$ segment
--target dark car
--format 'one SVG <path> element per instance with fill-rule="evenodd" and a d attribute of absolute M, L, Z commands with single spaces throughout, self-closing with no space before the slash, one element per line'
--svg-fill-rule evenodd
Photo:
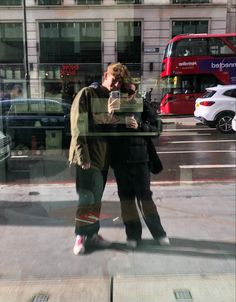
<path fill-rule="evenodd" d="M 41 150 L 51 148 L 67 148 L 70 140 L 70 111 L 71 105 L 60 100 L 44 99 L 16 99 L 12 100 L 2 100 L 0 103 L 0 124 L 2 127 L 4 134 L 9 134 L 12 140 L 13 149 L 18 150 L 20 149 L 25 150 L 30 150 L 34 149 Z"/>

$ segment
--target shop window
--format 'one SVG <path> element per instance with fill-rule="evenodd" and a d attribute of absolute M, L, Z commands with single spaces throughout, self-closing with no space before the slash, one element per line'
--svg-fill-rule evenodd
<path fill-rule="evenodd" d="M 20 23 L 0 23 L 0 60 L 1 63 L 23 63 L 24 58 L 23 43 L 23 31 L 22 24 Z"/>
<path fill-rule="evenodd" d="M 173 4 L 187 4 L 202 3 L 208 3 L 211 1 L 207 0 L 173 0 Z"/>
<path fill-rule="evenodd" d="M 172 37 L 173 37 L 180 34 L 189 34 L 204 33 L 208 33 L 208 21 L 206 20 L 192 20 L 188 21 L 172 21 Z"/>
<path fill-rule="evenodd" d="M 38 5 L 61 5 L 63 0 L 38 0 Z"/>
<path fill-rule="evenodd" d="M 11 6 L 16 6 L 21 5 L 22 1 L 23 0 L 0 0 L 0 6 L 9 6 L 13 5 Z"/>
<path fill-rule="evenodd" d="M 116 47 L 117 57 L 117 61 L 121 62 L 122 63 L 130 64 L 129 68 L 133 69 L 136 65 L 138 69 L 139 67 L 140 69 L 141 57 L 141 50 L 142 46 L 141 37 L 141 21 L 119 21 L 117 24 L 117 42 Z"/>
<path fill-rule="evenodd" d="M 97 5 L 101 4 L 102 0 L 78 0 L 75 2 L 79 5 Z"/>
<path fill-rule="evenodd" d="M 116 0 L 117 4 L 142 4 L 143 2 L 143 0 Z"/>
<path fill-rule="evenodd" d="M 71 62 L 76 63 L 78 62 L 83 63 L 101 63 L 101 22 L 49 22 L 45 23 L 39 23 L 40 41 L 40 63 L 67 63 Z"/>

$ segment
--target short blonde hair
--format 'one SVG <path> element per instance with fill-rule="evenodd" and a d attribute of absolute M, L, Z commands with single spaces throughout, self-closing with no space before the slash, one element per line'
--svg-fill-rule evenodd
<path fill-rule="evenodd" d="M 112 63 L 108 65 L 107 69 L 107 73 L 112 74 L 117 80 L 121 80 L 121 81 L 125 82 L 129 79 L 130 75 L 128 68 L 124 65 L 120 63 Z"/>

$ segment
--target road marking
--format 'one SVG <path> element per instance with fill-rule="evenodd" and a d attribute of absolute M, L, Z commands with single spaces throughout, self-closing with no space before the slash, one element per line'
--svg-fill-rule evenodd
<path fill-rule="evenodd" d="M 236 165 L 234 164 L 228 164 L 222 165 L 224 164 L 221 164 L 217 165 L 180 165 L 179 167 L 182 169 L 191 169 L 206 168 L 236 168 Z"/>
<path fill-rule="evenodd" d="M 193 143 L 215 143 L 230 142 L 236 142 L 236 140 L 209 140 L 205 141 L 173 141 L 168 143 L 174 144 L 178 144 Z"/>
<path fill-rule="evenodd" d="M 222 168 L 236 168 L 236 165 L 234 164 L 228 164 L 222 165 L 224 164 L 219 164 L 217 165 L 179 165 L 180 171 L 180 183 L 190 182 L 193 181 L 193 169 L 209 169 L 213 168 L 217 169 Z"/>
<path fill-rule="evenodd" d="M 214 128 L 203 128 L 195 129 L 197 128 L 191 129 L 180 129 L 174 128 L 172 129 L 164 129 L 163 132 L 173 132 L 177 131 L 175 132 L 181 131 L 179 132 L 184 131 L 216 131 L 216 129 Z"/>
<path fill-rule="evenodd" d="M 186 132 L 178 133 L 171 133 L 165 132 L 165 134 L 161 134 L 161 137 L 170 136 L 209 136 L 213 134 L 210 133 L 190 133 L 188 132 L 184 133 Z"/>
<path fill-rule="evenodd" d="M 191 150 L 187 151 L 159 151 L 156 153 L 161 154 L 169 154 L 186 153 L 235 153 L 236 151 L 236 150 Z"/>

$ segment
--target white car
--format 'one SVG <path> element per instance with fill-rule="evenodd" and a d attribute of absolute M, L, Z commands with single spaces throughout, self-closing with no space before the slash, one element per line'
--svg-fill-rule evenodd
<path fill-rule="evenodd" d="M 236 85 L 219 85 L 215 87 L 211 87 L 206 89 L 206 93 L 201 97 L 196 99 L 195 106 L 194 117 L 210 127 L 216 127 L 220 132 L 225 133 L 233 133 L 232 125 L 232 121 L 236 111 Z"/>
<path fill-rule="evenodd" d="M 236 133 L 236 113 L 232 121 L 232 128 Z"/>

